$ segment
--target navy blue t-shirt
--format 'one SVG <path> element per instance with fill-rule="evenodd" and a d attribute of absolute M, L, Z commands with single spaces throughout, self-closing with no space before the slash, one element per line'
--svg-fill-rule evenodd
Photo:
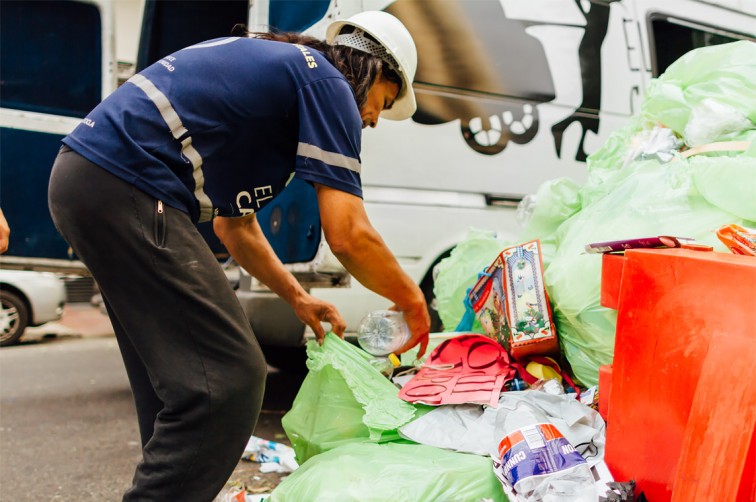
<path fill-rule="evenodd" d="M 259 211 L 286 186 L 293 176 L 362 196 L 360 176 L 361 120 L 353 91 L 344 77 L 318 51 L 299 45 L 256 39 L 231 37 L 209 41 L 186 48 L 162 59 L 131 78 L 94 109 L 63 142 L 76 152 L 154 197 L 191 215 L 194 221 L 207 221 L 214 215 L 239 216 Z"/>

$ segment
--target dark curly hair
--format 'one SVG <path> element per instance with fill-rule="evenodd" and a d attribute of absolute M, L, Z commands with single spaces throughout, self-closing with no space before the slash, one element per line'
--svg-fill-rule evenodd
<path fill-rule="evenodd" d="M 399 75 L 383 62 L 383 60 L 366 52 L 346 46 L 336 45 L 331 45 L 317 38 L 293 32 L 249 32 L 245 25 L 237 24 L 232 31 L 232 35 L 250 37 L 307 46 L 322 53 L 325 58 L 338 70 L 344 75 L 354 92 L 358 107 L 362 107 L 366 101 L 368 92 L 380 73 L 388 80 L 398 84 L 401 93 L 402 81 Z M 345 27 L 344 32 L 348 32 L 351 27 Z"/>

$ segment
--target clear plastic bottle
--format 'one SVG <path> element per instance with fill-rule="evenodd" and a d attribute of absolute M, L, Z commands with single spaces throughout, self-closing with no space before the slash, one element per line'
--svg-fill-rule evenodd
<path fill-rule="evenodd" d="M 388 310 L 380 310 L 369 313 L 359 324 L 357 336 L 359 345 L 367 352 L 375 356 L 386 356 L 401 348 L 410 338 L 409 328 L 404 320 L 402 313 Z"/>
<path fill-rule="evenodd" d="M 369 364 L 380 372 L 381 374 L 390 379 L 392 377 L 395 367 L 395 366 L 389 358 L 385 357 L 375 357 L 367 361 Z"/>
<path fill-rule="evenodd" d="M 495 469 L 498 477 L 514 488 L 519 500 L 526 502 L 592 502 L 596 501 L 595 482 L 590 469 L 585 460 L 550 422 L 544 413 L 524 401 L 518 401 L 514 409 L 500 408 L 497 414 L 495 425 L 496 459 Z"/>

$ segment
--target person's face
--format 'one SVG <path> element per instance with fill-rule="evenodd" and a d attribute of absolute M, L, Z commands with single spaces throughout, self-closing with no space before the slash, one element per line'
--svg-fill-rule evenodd
<path fill-rule="evenodd" d="M 369 126 L 376 127 L 380 113 L 384 110 L 391 108 L 399 92 L 399 85 L 385 78 L 383 74 L 379 74 L 376 80 L 373 84 L 368 92 L 367 98 L 365 103 L 360 110 L 362 121 L 363 129 Z"/>

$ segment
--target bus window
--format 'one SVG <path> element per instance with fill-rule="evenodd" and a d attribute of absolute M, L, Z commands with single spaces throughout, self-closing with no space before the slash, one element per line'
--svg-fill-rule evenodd
<path fill-rule="evenodd" d="M 3 1 L 0 23 L 0 73 L 2 77 L 0 85 L 0 106 L 11 109 L 74 117 L 84 117 L 101 99 L 102 44 L 101 39 L 102 23 L 97 5 L 80 2 L 40 1 Z"/>
<path fill-rule="evenodd" d="M 740 40 L 756 40 L 746 35 L 730 32 L 677 18 L 655 14 L 650 19 L 653 38 L 652 70 L 654 78 L 661 75 L 673 62 L 686 53 L 697 48 L 733 42 Z"/>
<path fill-rule="evenodd" d="M 210 39 L 229 36 L 235 24 L 247 22 L 249 4 L 248 0 L 226 0 L 222 1 L 206 0 L 178 1 L 146 0 L 145 5 L 136 71 L 140 71 L 165 56 L 183 48 Z"/>

